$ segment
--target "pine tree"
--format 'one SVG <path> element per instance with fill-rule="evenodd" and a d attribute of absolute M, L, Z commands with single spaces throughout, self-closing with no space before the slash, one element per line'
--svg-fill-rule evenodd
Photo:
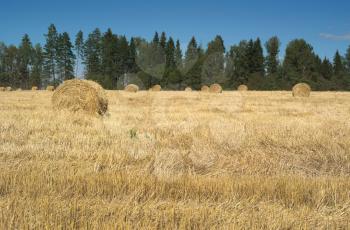
<path fill-rule="evenodd" d="M 176 42 L 175 54 L 175 58 L 176 68 L 177 66 L 178 70 L 182 70 L 183 68 L 182 52 L 181 49 L 180 45 L 180 41 L 178 39 Z"/>
<path fill-rule="evenodd" d="M 117 81 L 121 76 L 124 81 L 123 82 L 120 86 L 120 88 L 124 88 L 128 83 L 129 85 L 129 80 L 127 75 L 128 69 L 129 49 L 129 44 L 127 39 L 125 36 L 121 36 L 118 38 L 117 47 Z"/>
<path fill-rule="evenodd" d="M 280 45 L 280 42 L 277 36 L 270 38 L 265 44 L 266 49 L 268 54 L 266 58 L 266 65 L 267 73 L 270 75 L 276 74 L 278 69 L 279 62 L 278 57 Z"/>
<path fill-rule="evenodd" d="M 213 41 L 212 41 L 208 44 L 208 48 L 206 54 L 206 59 L 203 65 L 202 74 L 202 83 L 209 85 L 214 83 L 225 84 L 226 84 L 226 80 L 224 76 L 225 49 L 223 39 L 218 34 Z"/>
<path fill-rule="evenodd" d="M 346 62 L 346 66 L 348 74 L 350 74 L 350 46 L 349 46 L 346 52 L 345 60 Z"/>
<path fill-rule="evenodd" d="M 118 61 L 118 36 L 114 35 L 111 29 L 108 29 L 104 34 L 101 41 L 101 70 L 102 78 L 98 80 L 103 87 L 108 89 L 112 89 L 116 88 L 117 84 L 117 80 L 122 71 L 118 69 L 118 65 L 120 61 L 119 59 Z"/>
<path fill-rule="evenodd" d="M 18 56 L 19 64 L 18 62 L 19 67 L 19 71 L 20 77 L 19 81 L 20 81 L 18 86 L 22 88 L 28 89 L 29 87 L 29 83 L 30 67 L 32 60 L 32 51 L 33 49 L 32 44 L 28 35 L 26 34 L 25 34 L 22 39 L 21 43 L 19 46 L 18 52 L 19 58 Z"/>
<path fill-rule="evenodd" d="M 75 43 L 76 61 L 76 67 L 75 76 L 78 76 L 79 66 L 79 64 L 83 58 L 83 51 L 84 43 L 83 32 L 80 30 L 76 35 Z"/>
<path fill-rule="evenodd" d="M 153 44 L 158 46 L 159 44 L 159 37 L 158 32 L 155 32 L 155 34 L 152 42 Z"/>
<path fill-rule="evenodd" d="M 166 49 L 167 41 L 166 35 L 165 32 L 162 32 L 159 44 L 161 48 L 161 49 L 165 50 Z"/>
<path fill-rule="evenodd" d="M 58 78 L 58 82 L 61 82 L 65 80 L 73 79 L 74 77 L 74 72 L 75 56 L 73 52 L 73 46 L 70 40 L 69 34 L 66 31 L 58 36 L 58 46 L 56 58 L 57 60 Z"/>
<path fill-rule="evenodd" d="M 186 72 L 187 72 L 191 69 L 198 59 L 199 54 L 198 53 L 198 46 L 195 37 L 192 37 L 187 47 L 187 49 L 185 55 L 185 64 L 184 64 Z"/>
<path fill-rule="evenodd" d="M 94 80 L 101 83 L 102 79 L 101 78 L 101 52 L 102 54 L 101 48 L 102 50 L 101 43 L 101 33 L 100 31 L 97 27 L 93 32 L 89 34 L 84 46 L 84 60 L 86 76 L 87 79 Z"/>
<path fill-rule="evenodd" d="M 33 50 L 32 68 L 30 76 L 30 83 L 32 86 L 36 86 L 40 88 L 42 87 L 42 83 L 43 65 L 43 59 L 44 61 L 42 46 L 41 48 L 40 44 L 36 44 Z"/>
<path fill-rule="evenodd" d="M 135 73 L 139 72 L 139 68 L 136 61 L 137 57 L 137 54 L 135 40 L 133 37 L 130 40 L 129 49 L 127 67 L 127 72 L 130 73 Z"/>
<path fill-rule="evenodd" d="M 334 74 L 339 77 L 342 73 L 343 74 L 345 69 L 343 63 L 342 58 L 338 50 L 337 50 L 335 54 L 333 62 L 334 70 Z"/>
<path fill-rule="evenodd" d="M 323 61 L 322 62 L 320 69 L 320 74 L 321 72 L 322 77 L 328 80 L 331 80 L 333 73 L 333 67 L 331 62 L 325 57 Z"/>
<path fill-rule="evenodd" d="M 58 36 L 56 28 L 54 24 L 51 24 L 48 29 L 48 33 L 45 35 L 46 39 L 46 43 L 44 47 L 44 71 L 45 73 L 44 84 L 48 84 L 51 80 L 55 86 L 56 84 L 57 86 L 56 77 L 56 67 L 57 67 L 56 63 L 58 44 Z"/>
<path fill-rule="evenodd" d="M 252 73 L 257 73 L 262 76 L 263 76 L 265 71 L 264 64 L 264 59 L 263 50 L 261 44 L 261 42 L 259 38 L 257 38 L 255 42 L 253 44 L 253 57 L 252 57 L 254 61 L 253 64 Z"/>

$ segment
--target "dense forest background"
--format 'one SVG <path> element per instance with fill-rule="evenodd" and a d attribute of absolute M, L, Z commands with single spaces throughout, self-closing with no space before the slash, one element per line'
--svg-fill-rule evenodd
<path fill-rule="evenodd" d="M 160 84 L 163 88 L 171 90 L 181 90 L 188 86 L 198 90 L 202 85 L 209 85 L 213 83 L 219 83 L 226 89 L 234 89 L 241 84 L 247 84 L 252 90 L 289 90 L 295 83 L 304 82 L 310 84 L 313 90 L 350 90 L 350 45 L 343 57 L 337 50 L 332 60 L 319 57 L 313 50 L 312 46 L 302 39 L 296 39 L 288 43 L 283 60 L 279 60 L 280 44 L 278 37 L 272 37 L 263 45 L 259 38 L 242 41 L 226 50 L 222 37 L 218 35 L 204 49 L 197 42 L 193 36 L 184 51 L 180 46 L 180 41 L 167 36 L 164 32 L 160 34 L 156 32 L 151 42 L 139 37 L 133 37 L 129 39 L 124 36 L 115 34 L 109 29 L 103 33 L 97 28 L 85 37 L 82 31 L 77 32 L 73 42 L 67 32 L 59 33 L 56 29 L 55 25 L 51 24 L 45 37 L 46 41 L 43 47 L 39 44 L 33 45 L 28 35 L 24 35 L 19 46 L 9 45 L 0 42 L 0 86 L 9 86 L 16 88 L 28 89 L 35 85 L 42 88 L 48 85 L 59 85 L 63 80 L 71 79 L 83 72 L 84 78 L 99 82 L 105 89 L 122 89 L 126 85 L 132 83 L 139 85 L 142 89 L 147 89 L 155 84 Z"/>

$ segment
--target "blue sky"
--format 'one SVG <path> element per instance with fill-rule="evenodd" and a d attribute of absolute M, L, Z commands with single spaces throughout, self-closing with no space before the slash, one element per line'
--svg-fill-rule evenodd
<path fill-rule="evenodd" d="M 241 40 L 260 37 L 264 43 L 270 36 L 277 35 L 281 40 L 283 50 L 289 41 L 295 38 L 303 38 L 312 44 L 315 50 L 321 57 L 326 56 L 332 58 L 337 49 L 344 54 L 350 43 L 350 1 L 341 0 L 325 1 L 278 0 L 224 1 L 187 1 L 183 0 L 171 1 L 158 1 L 154 0 L 144 1 L 137 0 L 131 1 L 70 1 L 66 0 L 54 1 L 36 1 L 2 0 L 0 7 L 0 40 L 8 44 L 18 44 L 22 35 L 27 32 L 34 43 L 44 43 L 44 35 L 50 23 L 54 23 L 60 32 L 67 31 L 73 37 L 80 28 L 86 34 L 98 26 L 104 32 L 109 26 L 115 33 L 129 36 L 141 36 L 151 40 L 155 31 L 166 31 L 167 34 L 180 39 L 183 45 L 187 44 L 192 35 L 196 36 L 199 43 L 206 47 L 208 41 L 214 38 L 216 34 L 220 34 L 224 39 L 226 47 L 237 43 Z"/>

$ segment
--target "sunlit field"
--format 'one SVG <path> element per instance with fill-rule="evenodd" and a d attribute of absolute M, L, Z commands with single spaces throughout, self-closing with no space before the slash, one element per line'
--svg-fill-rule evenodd
<path fill-rule="evenodd" d="M 108 113 L 102 117 L 53 110 L 51 104 L 52 92 L 40 91 L 23 91 L 19 92 L 0 92 L 0 229 L 69 229 L 76 228 L 99 229 L 103 228 L 114 229 L 234 229 L 350 229 L 350 93 L 326 92 L 312 92 L 310 98 L 293 98 L 290 92 L 225 92 L 221 94 L 194 92 L 154 92 L 142 91 L 135 93 L 108 91 L 109 105 Z"/>

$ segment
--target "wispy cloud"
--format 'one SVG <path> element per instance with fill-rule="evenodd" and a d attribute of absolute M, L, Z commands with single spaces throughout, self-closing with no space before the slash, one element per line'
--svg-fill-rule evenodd
<path fill-rule="evenodd" d="M 328 40 L 341 41 L 347 41 L 349 40 L 350 42 L 350 34 L 338 35 L 326 33 L 321 33 L 320 36 L 321 37 Z"/>

